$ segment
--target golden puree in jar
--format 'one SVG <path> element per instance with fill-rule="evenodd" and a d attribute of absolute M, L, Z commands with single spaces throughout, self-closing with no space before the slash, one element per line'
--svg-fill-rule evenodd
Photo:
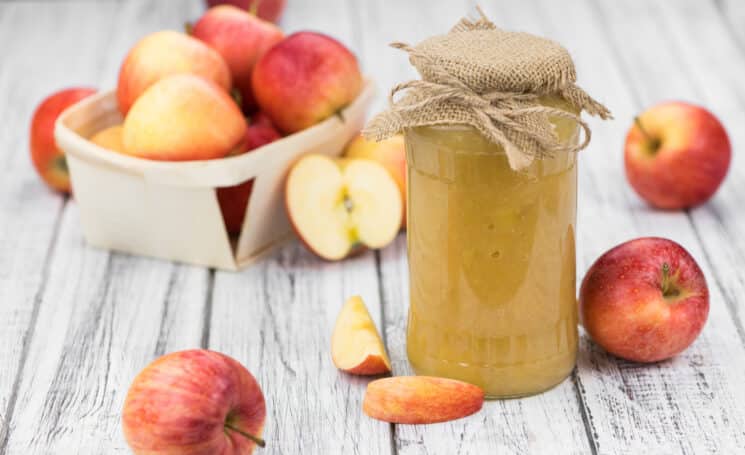
<path fill-rule="evenodd" d="M 535 160 L 526 169 L 512 170 L 502 147 L 487 140 L 474 128 L 465 125 L 416 126 L 405 130 L 408 167 L 408 252 L 410 272 L 410 305 L 407 335 L 408 358 L 417 374 L 455 378 L 481 386 L 488 397 L 514 397 L 540 392 L 557 384 L 569 374 L 575 365 L 578 339 L 575 288 L 575 233 L 577 184 L 576 153 L 566 152 Z M 571 119 L 551 118 L 561 143 L 577 143 L 578 125 Z M 561 99 L 555 97 L 542 100 L 543 104 L 578 113 Z"/>

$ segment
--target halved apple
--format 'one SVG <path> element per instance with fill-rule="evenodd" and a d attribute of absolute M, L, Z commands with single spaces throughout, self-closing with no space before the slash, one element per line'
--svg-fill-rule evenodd
<path fill-rule="evenodd" d="M 328 260 L 341 260 L 359 247 L 381 248 L 389 244 L 395 237 L 400 227 L 402 215 L 402 199 L 396 182 L 382 165 L 368 159 L 347 159 L 335 160 L 323 155 L 308 155 L 296 163 L 290 172 L 286 184 L 286 202 L 289 218 L 297 234 L 307 247 L 317 255 Z"/>
<path fill-rule="evenodd" d="M 391 365 L 380 335 L 361 297 L 355 295 L 347 301 L 341 310 L 335 325 L 331 341 L 331 349 L 333 362 L 337 368 L 348 373 L 360 375 L 376 375 L 391 372 Z"/>

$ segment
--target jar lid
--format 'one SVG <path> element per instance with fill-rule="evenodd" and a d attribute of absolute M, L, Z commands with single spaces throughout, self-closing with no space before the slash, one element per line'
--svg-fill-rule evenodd
<path fill-rule="evenodd" d="M 539 97 L 558 94 L 580 112 L 584 110 L 605 119 L 611 116 L 608 110 L 576 85 L 576 73 L 574 63 L 568 51 L 556 42 L 526 33 L 500 30 L 479 11 L 481 17 L 475 21 L 464 18 L 447 34 L 428 38 L 414 47 L 400 42 L 391 46 L 406 51 L 422 79 L 399 84 L 392 89 L 389 108 L 372 119 L 363 132 L 369 139 L 380 140 L 412 127 L 447 124 L 466 124 L 475 127 L 489 140 L 503 146 L 512 167 L 517 170 L 526 167 L 536 158 L 542 158 L 560 152 L 575 152 L 587 146 L 591 130 L 578 114 L 539 104 Z M 582 144 L 563 144 L 559 140 L 548 117 L 572 118 L 585 130 L 585 139 Z M 394 99 L 397 92 L 405 92 L 401 99 Z"/>

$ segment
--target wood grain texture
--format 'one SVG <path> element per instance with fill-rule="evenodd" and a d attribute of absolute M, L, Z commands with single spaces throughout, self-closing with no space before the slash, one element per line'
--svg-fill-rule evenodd
<path fill-rule="evenodd" d="M 295 241 L 276 255 L 242 272 L 215 272 L 209 347 L 233 356 L 245 365 L 256 375 L 266 396 L 268 412 L 264 435 L 268 446 L 261 452 L 268 454 L 310 453 L 368 453 L 385 454 L 391 452 L 391 426 L 363 415 L 361 403 L 368 379 L 347 375 L 337 370 L 331 361 L 330 338 L 337 315 L 346 299 L 354 295 L 361 295 L 378 326 L 381 322 L 378 278 L 374 253 L 369 253 L 337 263 L 324 263 Z M 313 2 L 295 2 L 286 11 L 281 24 L 288 33 L 301 29 L 321 30 L 345 43 L 355 52 L 359 52 L 358 21 L 348 1 L 325 1 L 322 6 Z"/>
<path fill-rule="evenodd" d="M 34 273 L 45 274 L 45 281 L 35 285 L 38 308 L 33 339 L 28 341 L 27 355 L 18 379 L 16 398 L 9 425 L 10 435 L 0 453 L 108 453 L 127 450 L 120 429 L 120 409 L 129 384 L 136 373 L 157 355 L 170 350 L 200 346 L 209 273 L 203 269 L 94 250 L 84 244 L 75 202 L 66 205 L 47 271 L 43 259 L 34 257 L 33 248 L 43 251 L 44 244 L 25 246 L 15 254 L 27 254 L 41 270 L 33 271 L 21 261 L 13 279 L 22 284 L 27 278 L 21 273 L 29 271 L 28 286 L 34 286 Z M 22 68 L 28 66 L 22 73 L 13 73 L 15 83 L 32 85 L 26 92 L 39 95 L 21 99 L 16 104 L 20 112 L 29 112 L 40 98 L 64 84 L 91 83 L 90 77 L 98 77 L 101 86 L 113 86 L 121 57 L 138 37 L 171 21 L 177 29 L 189 13 L 188 4 L 164 3 L 153 6 L 148 2 L 59 4 L 46 2 L 38 4 L 14 4 L 15 14 L 0 17 L 29 26 L 17 28 L 29 31 L 30 48 L 22 48 L 9 63 L 9 67 Z M 11 196 L 36 210 L 47 208 L 56 197 L 41 193 L 41 185 L 29 170 L 21 181 L 33 199 L 11 188 L 0 197 Z M 43 243 L 45 229 L 54 232 L 56 211 L 49 209 L 34 215 L 19 217 L 31 226 L 28 230 L 9 217 L 11 227 L 22 233 L 20 239 L 36 234 Z M 20 312 L 25 304 L 18 294 L 13 296 L 11 309 Z M 41 62 L 33 59 L 35 51 L 46 47 L 49 52 Z M 25 133 L 29 116 L 25 115 L 16 122 Z M 26 159 L 26 142 L 14 151 Z M 17 239 L 9 232 L 3 232 L 3 239 Z M 4 337 L 1 350 L 13 343 Z M 47 29 L 49 36 L 32 32 Z M 31 75 L 27 82 L 19 74 Z"/>
<path fill-rule="evenodd" d="M 672 360 L 648 366 L 624 362 L 607 355 L 585 338 L 582 344 L 578 375 L 584 403 L 598 453 L 626 453 L 643 450 L 659 453 L 733 453 L 743 449 L 743 414 L 729 404 L 745 400 L 741 384 L 745 378 L 744 353 L 736 325 L 722 289 L 716 279 L 717 272 L 686 212 L 665 213 L 647 209 L 625 182 L 621 160 L 623 139 L 634 115 L 645 107 L 664 99 L 685 99 L 701 102 L 717 110 L 713 100 L 703 100 L 688 78 L 692 68 L 680 64 L 671 41 L 675 39 L 661 24 L 663 12 L 650 9 L 647 2 L 601 3 L 581 1 L 563 2 L 561 6 L 549 1 L 539 1 L 534 10 L 543 21 L 546 32 L 568 46 L 575 56 L 582 84 L 592 93 L 598 93 L 611 108 L 617 120 L 606 125 L 595 125 L 594 145 L 583 156 L 579 242 L 581 269 L 586 269 L 592 260 L 612 245 L 634 237 L 650 235 L 668 237 L 684 245 L 698 261 L 707 276 L 711 293 L 711 309 L 708 322 L 700 338 L 685 352 Z M 675 11 L 697 16 L 701 9 L 682 6 Z M 574 25 L 570 28 L 555 26 L 569 21 Z M 581 37 L 596 36 L 592 42 Z M 709 43 L 710 49 L 722 43 Z"/>

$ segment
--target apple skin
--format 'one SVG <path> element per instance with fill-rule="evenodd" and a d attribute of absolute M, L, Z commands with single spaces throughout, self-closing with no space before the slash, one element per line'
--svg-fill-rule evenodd
<path fill-rule="evenodd" d="M 362 87 L 362 78 L 356 58 L 346 47 L 331 37 L 313 32 L 299 32 L 289 36 L 266 52 L 255 66 L 252 78 L 253 93 L 258 105 L 271 119 L 281 132 L 289 134 L 305 129 L 335 114 L 356 98 Z"/>
<path fill-rule="evenodd" d="M 363 403 L 363 411 L 370 417 L 387 422 L 403 424 L 426 424 L 450 421 L 468 416 L 477 412 L 482 408 L 484 400 L 484 391 L 477 386 L 462 381 L 444 378 L 421 376 L 400 376 L 375 380 L 368 384 Z"/>
<path fill-rule="evenodd" d="M 668 210 L 691 208 L 706 202 L 717 190 L 727 174 L 731 159 L 731 145 L 725 128 L 714 115 L 702 107 L 682 102 L 668 102 L 654 106 L 637 117 L 642 129 L 636 123 L 627 134 L 625 148 L 625 169 L 628 180 L 637 193 L 650 204 L 655 207 Z"/>
<path fill-rule="evenodd" d="M 604 254 L 593 264 L 585 276 L 581 285 L 579 301 L 581 322 L 591 338 L 608 352 L 624 359 L 639 362 L 654 362 L 670 358 L 685 350 L 699 335 L 707 319 L 709 308 L 709 294 L 704 275 L 694 259 L 682 246 L 668 239 L 648 237 L 629 241 L 615 247 Z M 667 279 L 664 271 L 665 263 L 668 267 Z"/>
<path fill-rule="evenodd" d="M 223 89 L 208 80 L 192 74 L 184 73 L 165 77 L 148 88 L 137 100 L 130 110 L 124 121 L 122 140 L 125 154 L 147 159 L 173 161 L 206 160 L 226 157 L 243 145 L 247 129 L 247 123 L 236 103 Z"/>
<path fill-rule="evenodd" d="M 54 136 L 55 123 L 60 114 L 66 109 L 84 98 L 97 92 L 90 88 L 69 88 L 57 92 L 44 99 L 37 107 L 32 117 L 29 138 L 31 159 L 35 169 L 48 186 L 63 193 L 71 193 L 71 188 L 69 174 L 64 154 L 57 146 Z"/>
<path fill-rule="evenodd" d="M 134 453 L 138 455 L 175 455 L 179 454 L 200 455 L 222 454 L 227 455 L 243 455 L 252 453 L 256 445 L 251 439 L 227 427 L 226 424 L 259 438 L 263 429 L 266 413 L 265 401 L 260 386 L 250 372 L 237 361 L 221 353 L 202 349 L 195 349 L 168 354 L 154 361 L 138 374 L 130 387 L 123 406 L 122 424 L 125 438 Z"/>
<path fill-rule="evenodd" d="M 120 124 L 109 127 L 94 134 L 90 139 L 91 142 L 103 148 L 121 153 L 124 153 L 122 141 L 123 130 L 123 126 Z"/>
<path fill-rule="evenodd" d="M 227 92 L 231 90 L 232 82 L 229 68 L 221 56 L 214 50 L 199 40 L 175 31 L 165 30 L 148 35 L 139 41 L 129 52 L 120 68 L 117 87 L 117 97 L 121 113 L 125 116 L 138 97 L 154 83 L 167 76 L 182 73 L 192 73 L 214 82 Z"/>
<path fill-rule="evenodd" d="M 231 5 L 250 12 L 255 3 L 259 5 L 256 12 L 257 16 L 267 21 L 276 22 L 279 18 L 284 10 L 286 4 L 286 0 L 207 0 L 206 2 L 209 7 L 213 7 L 226 4 Z"/>
<path fill-rule="evenodd" d="M 384 166 L 395 180 L 401 192 L 401 196 L 404 203 L 402 219 L 402 227 L 406 227 L 406 202 L 407 198 L 406 189 L 407 170 L 406 161 L 406 151 L 403 135 L 399 134 L 390 138 L 377 142 L 367 140 L 360 134 L 348 144 L 344 155 L 351 158 L 359 158 L 370 159 L 378 162 Z"/>
<path fill-rule="evenodd" d="M 274 24 L 263 20 L 243 10 L 231 5 L 221 5 L 210 9 L 197 21 L 192 30 L 192 36 L 202 41 L 218 52 L 223 57 L 229 68 L 232 76 L 233 84 L 240 93 L 243 107 L 246 112 L 250 111 L 255 105 L 251 84 L 251 78 L 254 66 L 259 59 L 266 51 L 284 38 L 283 32 Z"/>
<path fill-rule="evenodd" d="M 218 188 L 217 197 L 228 233 L 232 235 L 240 234 L 245 216 L 248 202 L 251 194 L 254 180 L 253 179 L 235 186 Z M 241 153 L 246 153 L 271 142 L 281 139 L 280 135 L 263 114 L 259 113 L 253 117 L 247 129 L 245 141 L 245 148 Z"/>

